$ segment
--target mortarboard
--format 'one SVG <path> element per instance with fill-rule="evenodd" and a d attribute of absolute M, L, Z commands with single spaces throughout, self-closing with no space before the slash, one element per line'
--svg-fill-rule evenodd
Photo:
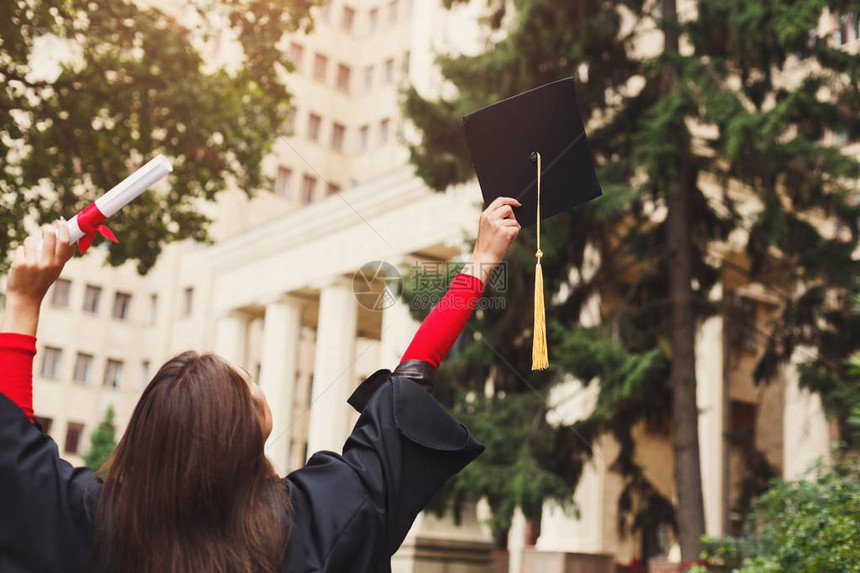
<path fill-rule="evenodd" d="M 582 117 L 577 106 L 573 77 L 545 85 L 477 110 L 464 117 L 466 137 L 486 206 L 499 196 L 516 198 L 523 206 L 512 210 L 522 228 L 537 223 L 537 261 L 535 277 L 535 321 L 532 369 L 543 369 L 548 367 L 542 279 L 539 221 L 577 206 L 601 195 L 601 191 L 587 143 Z"/>

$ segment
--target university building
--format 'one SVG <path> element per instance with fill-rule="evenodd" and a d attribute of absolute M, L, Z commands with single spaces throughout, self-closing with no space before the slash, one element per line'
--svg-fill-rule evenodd
<path fill-rule="evenodd" d="M 394 368 L 418 326 L 402 302 L 373 305 L 356 296 L 357 284 L 382 261 L 402 270 L 406 281 L 416 266 L 466 257 L 466 239 L 477 230 L 481 194 L 475 182 L 434 194 L 413 172 L 405 143 L 412 129 L 399 108 L 399 89 L 408 82 L 428 96 L 445 89 L 433 65 L 435 54 L 446 51 L 477 52 L 485 43 L 478 22 L 487 4 L 479 0 L 446 12 L 440 0 L 331 0 L 317 13 L 314 34 L 293 36 L 288 47 L 295 70 L 287 82 L 294 97 L 290 136 L 279 140 L 264 166 L 275 184 L 249 200 L 240 190 L 225 192 L 217 204 L 203 206 L 214 220 L 212 246 L 189 243 L 169 245 L 150 274 L 140 278 L 131 265 L 114 269 L 103 266 L 103 251 L 96 247 L 70 263 L 44 303 L 35 367 L 34 410 L 69 462 L 81 464 L 90 436 L 111 405 L 121 433 L 143 388 L 162 363 L 182 350 L 215 351 L 247 369 L 266 392 L 274 417 L 274 429 L 265 449 L 281 475 L 301 466 L 311 453 L 324 448 L 339 451 L 356 417 L 345 401 L 358 383 L 379 368 Z M 753 386 L 751 372 L 760 351 L 753 341 L 737 335 L 724 316 L 715 316 L 699 326 L 697 343 L 700 441 L 707 533 L 728 533 L 743 474 L 740 446 L 727 444 L 725 434 L 754 427 L 755 445 L 786 478 L 798 477 L 812 460 L 827 453 L 832 431 L 817 397 L 798 389 L 795 367 L 787 365 L 765 389 Z M 395 573 L 486 573 L 508 569 L 512 572 L 610 571 L 643 555 L 641 534 L 622 537 L 617 533 L 617 499 L 623 482 L 609 468 L 619 445 L 604 437 L 584 472 L 575 497 L 578 517 L 547 503 L 538 537 L 519 516 L 510 534 L 507 561 L 493 556 L 491 537 L 480 522 L 481 504 L 457 527 L 449 519 L 421 516 L 392 564 Z M 643 426 L 637 434 L 639 458 L 649 480 L 673 498 L 672 447 L 666 430 Z M 738 275 L 726 275 L 721 285 L 763 329 L 779 302 Z M 553 392 L 554 414 L 567 424 L 586 416 L 594 405 L 596 389 L 568 379 Z M 228 33 L 215 34 L 202 49 L 211 62 L 230 64 L 235 58 Z M 824 15 L 822 26 L 841 26 L 839 41 L 857 46 L 857 20 Z M 673 556 L 671 535 L 661 530 L 659 554 Z"/>

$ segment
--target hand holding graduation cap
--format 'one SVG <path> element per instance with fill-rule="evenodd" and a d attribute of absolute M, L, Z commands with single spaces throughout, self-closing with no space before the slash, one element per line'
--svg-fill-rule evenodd
<path fill-rule="evenodd" d="M 548 368 L 545 313 L 540 241 L 540 221 L 600 196 L 601 192 L 585 136 L 584 122 L 577 105 L 573 78 L 566 78 L 534 89 L 480 109 L 464 117 L 466 136 L 485 203 L 492 206 L 494 198 L 501 196 L 514 196 L 523 203 L 514 214 L 522 226 L 536 225 L 535 306 L 533 337 L 533 371 Z M 541 180 L 544 184 L 544 194 L 541 198 Z"/>
<path fill-rule="evenodd" d="M 478 234 L 473 252 L 469 262 L 462 272 L 479 278 L 482 282 L 486 283 L 492 270 L 502 261 L 510 245 L 519 233 L 520 225 L 514 216 L 513 207 L 521 207 L 520 202 L 515 199 L 507 197 L 496 197 L 483 212 L 480 219 Z"/>

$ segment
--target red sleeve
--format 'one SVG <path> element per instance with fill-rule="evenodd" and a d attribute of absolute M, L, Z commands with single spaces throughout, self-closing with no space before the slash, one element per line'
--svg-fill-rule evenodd
<path fill-rule="evenodd" d="M 36 353 L 36 339 L 32 336 L 15 333 L 0 333 L 0 391 L 16 404 L 27 415 L 32 423 L 34 419 L 32 385 L 32 373 L 33 359 Z"/>
<path fill-rule="evenodd" d="M 467 322 L 483 293 L 484 285 L 480 279 L 471 275 L 458 274 L 452 282 L 448 291 L 423 322 L 403 356 L 401 363 L 410 360 L 419 360 L 431 363 L 436 369 L 451 348 Z"/>

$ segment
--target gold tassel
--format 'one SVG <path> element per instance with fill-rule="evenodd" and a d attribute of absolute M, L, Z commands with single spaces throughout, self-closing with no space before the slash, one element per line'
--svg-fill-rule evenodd
<path fill-rule="evenodd" d="M 537 243 L 535 275 L 535 294 L 533 340 L 532 370 L 543 370 L 548 368 L 548 354 L 546 332 L 546 325 L 543 281 L 541 262 L 542 252 L 540 248 L 540 199 L 541 177 L 541 156 L 539 152 L 534 152 L 531 159 L 537 162 Z"/>
<path fill-rule="evenodd" d="M 532 370 L 543 370 L 548 368 L 548 355 L 546 333 L 545 310 L 541 261 L 542 253 L 539 249 L 536 254 L 537 260 L 535 271 L 535 291 L 534 314 L 533 344 L 532 365 Z"/>

